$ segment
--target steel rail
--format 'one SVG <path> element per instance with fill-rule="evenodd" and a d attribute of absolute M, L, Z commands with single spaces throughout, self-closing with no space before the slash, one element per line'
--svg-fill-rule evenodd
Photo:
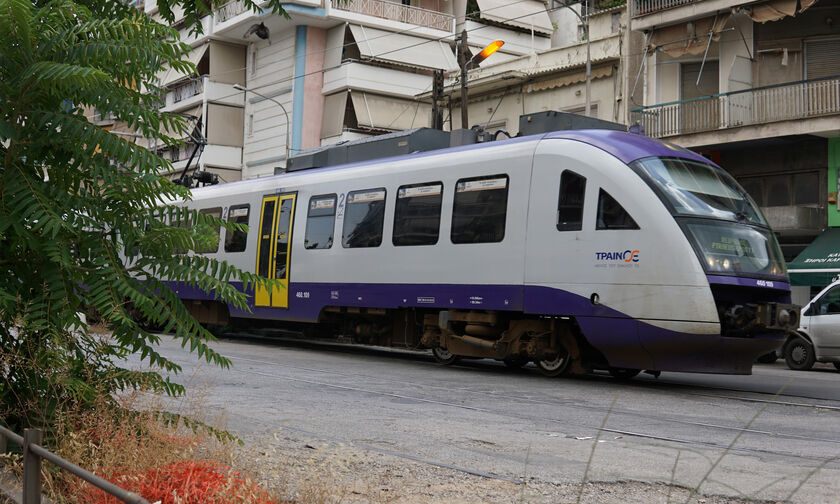
<path fill-rule="evenodd" d="M 295 337 L 300 332 L 290 331 L 283 331 L 288 337 L 267 336 L 243 333 L 227 334 L 222 336 L 235 336 L 236 338 L 264 342 L 300 343 L 309 347 L 321 346 L 329 348 L 352 349 L 364 352 L 406 356 L 425 361 L 429 360 L 430 354 L 421 350 L 409 349 L 400 349 L 347 343 L 327 342 L 309 339 L 303 339 Z M 834 411 L 840 412 L 840 406 L 835 406 L 812 403 L 805 403 L 741 397 L 724 395 L 704 394 L 696 392 L 684 392 L 688 395 L 702 396 L 711 398 L 728 399 L 736 401 L 768 403 L 783 406 Z M 772 392 L 753 391 L 703 385 L 697 385 L 641 380 L 627 382 L 637 386 L 648 387 L 655 383 L 672 387 L 705 389 L 709 390 L 775 396 Z M 498 397 L 516 398 L 540 404 L 540 400 L 474 390 L 458 387 L 449 387 L 430 385 L 423 385 L 428 388 L 437 388 L 443 390 L 459 390 Z M 295 369 L 347 376 L 376 379 L 382 377 L 359 373 L 349 373 L 296 366 L 288 366 L 289 369 Z M 785 394 L 777 397 L 783 397 L 829 401 L 833 400 L 810 396 L 791 394 Z M 589 374 L 585 378 L 594 380 L 602 379 L 617 383 L 614 378 L 603 375 Z M 483 365 L 471 360 L 471 365 L 488 369 L 511 370 L 495 365 Z M 272 364 L 271 362 L 245 357 L 236 357 L 237 359 L 264 364 Z M 400 383 L 412 386 L 417 384 L 402 380 L 388 380 L 389 383 Z"/>
<path fill-rule="evenodd" d="M 803 455 L 786 452 L 744 447 L 733 447 L 713 442 L 662 436 L 658 435 L 607 427 L 602 428 L 583 423 L 557 419 L 552 417 L 542 417 L 501 412 L 487 408 L 395 393 L 379 391 L 372 389 L 335 384 L 321 381 L 253 371 L 246 371 L 232 367 L 233 372 L 285 380 L 350 391 L 440 405 L 533 422 L 544 422 L 589 429 L 595 431 L 614 433 L 641 438 L 660 440 L 721 449 L 752 454 L 771 455 L 830 463 L 838 460 L 837 457 L 826 457 Z M 794 439 L 822 442 L 827 441 L 819 438 L 797 437 L 793 435 L 785 435 L 776 433 L 726 426 L 715 426 L 708 424 L 702 426 L 776 437 L 785 437 L 789 436 Z M 667 423 L 682 423 L 672 419 L 663 419 L 651 416 L 646 418 Z M 564 408 L 573 407 L 576 405 L 564 403 Z M 611 415 L 623 414 L 612 409 Z M 608 409 L 604 408 L 599 411 L 605 413 Z M 840 439 L 830 441 L 840 443 Z M 694 426 L 701 426 L 698 422 Z"/>

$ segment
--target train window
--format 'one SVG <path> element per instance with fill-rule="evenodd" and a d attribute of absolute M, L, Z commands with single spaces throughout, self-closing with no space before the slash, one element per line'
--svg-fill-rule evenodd
<path fill-rule="evenodd" d="M 305 239 L 304 245 L 306 249 L 326 249 L 331 248 L 333 242 L 335 217 L 336 199 L 335 193 L 330 195 L 314 196 L 310 199 L 307 220 Z"/>
<path fill-rule="evenodd" d="M 584 197 L 586 184 L 586 178 L 578 174 L 568 170 L 564 170 L 561 175 L 556 227 L 560 231 L 582 230 Z"/>
<path fill-rule="evenodd" d="M 204 231 L 201 235 L 200 242 L 196 252 L 201 254 L 210 253 L 215 253 L 218 251 L 220 239 L 220 225 L 211 226 L 207 225 Z M 221 218 L 222 212 L 222 207 L 216 207 L 212 208 L 199 210 L 201 214 L 209 215 L 216 218 Z"/>
<path fill-rule="evenodd" d="M 452 219 L 451 242 L 456 243 L 479 243 L 500 242 L 504 239 L 508 190 L 508 175 L 495 175 L 459 180 L 456 185 Z"/>
<path fill-rule="evenodd" d="M 599 192 L 598 209 L 596 223 L 596 229 L 601 230 L 613 230 L 617 229 L 632 230 L 639 229 L 638 225 L 622 206 L 610 195 L 601 188 Z"/>
<path fill-rule="evenodd" d="M 398 191 L 395 209 L 394 226 L 392 242 L 396 246 L 427 245 L 433 245 L 438 242 L 439 234 L 443 186 L 441 182 L 430 183 L 401 186 Z"/>
<path fill-rule="evenodd" d="M 351 192 L 348 195 L 346 205 L 343 228 L 342 245 L 346 248 L 377 247 L 381 244 L 383 231 L 386 192 L 385 188 L 377 188 Z"/>
<path fill-rule="evenodd" d="M 190 209 L 183 207 L 175 207 L 174 212 L 170 213 L 170 224 L 172 227 L 189 229 L 191 225 L 191 221 L 189 213 Z M 179 245 L 173 249 L 173 253 L 179 255 L 187 254 L 188 251 L 188 247 Z"/>
<path fill-rule="evenodd" d="M 237 231 L 232 231 L 226 231 L 225 246 L 225 252 L 241 252 L 245 251 L 247 243 L 247 232 Z M 249 221 L 249 214 L 250 204 L 236 205 L 230 207 L 228 218 L 228 222 L 247 225 Z"/>

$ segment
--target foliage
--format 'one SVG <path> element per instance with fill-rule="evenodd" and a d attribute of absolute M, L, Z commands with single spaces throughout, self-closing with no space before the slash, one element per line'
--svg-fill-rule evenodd
<path fill-rule="evenodd" d="M 189 198 L 189 191 L 158 176 L 170 163 L 133 142 L 133 137 L 110 132 L 86 120 L 85 109 L 114 114 L 127 129 L 170 146 L 181 142 L 160 131 L 182 132 L 186 125 L 181 117 L 160 112 L 161 100 L 153 80 L 163 64 L 182 71 L 193 70 L 190 63 L 181 59 L 188 47 L 178 41 L 178 33 L 113 0 L 86 0 L 85 5 L 68 0 L 50 0 L 41 4 L 25 0 L 0 0 L 0 265 L 0 403 L 9 427 L 48 426 L 58 409 L 92 406 L 98 396 L 124 388 L 145 388 L 177 395 L 184 389 L 168 377 L 181 369 L 155 350 L 160 337 L 142 328 L 140 319 L 171 332 L 200 357 L 225 368 L 230 362 L 207 345 L 214 337 L 193 318 L 166 282 L 176 281 L 212 294 L 219 300 L 247 309 L 246 297 L 228 282 L 241 281 L 245 290 L 268 281 L 202 255 L 173 253 L 199 249 L 210 240 L 206 233 L 217 226 L 244 230 L 213 217 L 179 208 L 174 202 Z M 89 308 L 99 314 L 114 332 L 107 340 L 90 333 L 79 314 Z M 147 372 L 123 368 L 121 360 L 134 353 L 151 366 Z M 161 1 L 162 11 L 175 2 Z M 172 223 L 191 222 L 180 228 Z"/>
<path fill-rule="evenodd" d="M 205 504 L 220 503 L 280 504 L 253 481 L 222 464 L 191 460 L 171 464 L 160 468 L 137 473 L 116 471 L 105 475 L 107 479 L 126 489 L 144 497 L 151 502 L 159 502 L 163 504 Z M 86 494 L 80 501 L 95 504 L 118 504 L 120 501 L 102 491 L 88 486 Z"/>

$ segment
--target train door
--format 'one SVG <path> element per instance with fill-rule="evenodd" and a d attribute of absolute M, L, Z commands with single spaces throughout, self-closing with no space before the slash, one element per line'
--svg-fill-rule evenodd
<path fill-rule="evenodd" d="M 255 293 L 254 306 L 280 308 L 288 308 L 288 296 L 292 230 L 296 197 L 295 193 L 266 196 L 263 198 L 259 228 L 259 238 L 257 252 L 257 274 L 264 277 L 280 280 L 280 286 L 274 288 L 271 293 L 266 289 L 258 286 Z"/>

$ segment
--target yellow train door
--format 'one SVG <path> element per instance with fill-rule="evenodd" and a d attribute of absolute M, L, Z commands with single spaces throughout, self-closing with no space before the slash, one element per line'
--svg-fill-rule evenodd
<path fill-rule="evenodd" d="M 259 228 L 259 238 L 257 252 L 257 274 L 267 278 L 273 278 L 279 280 L 280 286 L 275 288 L 269 293 L 267 289 L 257 286 L 254 300 L 255 306 L 265 307 L 288 308 L 288 294 L 292 229 L 294 216 L 296 193 L 283 194 L 263 197 Z"/>

